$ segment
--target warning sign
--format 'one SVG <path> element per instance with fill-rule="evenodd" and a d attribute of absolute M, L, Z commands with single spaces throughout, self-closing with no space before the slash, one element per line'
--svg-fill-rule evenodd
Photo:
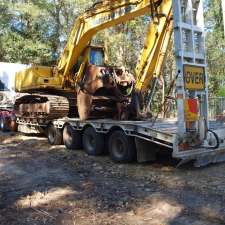
<path fill-rule="evenodd" d="M 198 100 L 196 99 L 185 99 L 184 104 L 185 121 L 188 122 L 193 122 L 198 120 L 199 118 L 199 111 Z"/>
<path fill-rule="evenodd" d="M 184 78 L 185 88 L 191 90 L 203 90 L 205 87 L 205 71 L 204 67 L 200 67 L 188 65 L 184 65 Z"/>

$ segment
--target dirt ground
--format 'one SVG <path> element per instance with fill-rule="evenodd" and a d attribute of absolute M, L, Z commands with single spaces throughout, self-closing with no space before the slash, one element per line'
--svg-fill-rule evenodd
<path fill-rule="evenodd" d="M 67 151 L 64 146 L 50 146 L 44 137 L 29 137 L 16 134 L 0 134 L 0 225 L 7 225 L 98 225 L 111 224 L 120 225 L 124 224 L 133 225 L 193 225 L 225 224 L 225 164 L 219 164 L 197 169 L 189 165 L 178 169 L 171 163 L 166 163 L 167 160 L 159 160 L 155 163 L 118 165 L 114 163 L 106 156 L 96 157 L 88 156 L 82 151 Z"/>

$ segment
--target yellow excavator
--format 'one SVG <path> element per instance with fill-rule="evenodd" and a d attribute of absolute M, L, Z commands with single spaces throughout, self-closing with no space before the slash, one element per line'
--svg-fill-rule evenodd
<path fill-rule="evenodd" d="M 38 66 L 34 65 L 27 69 L 16 74 L 16 91 L 26 93 L 21 98 L 17 99 L 15 105 L 17 117 L 27 121 L 47 121 L 68 116 L 69 117 L 78 117 L 82 120 L 90 118 L 100 118 L 135 119 L 139 118 L 149 110 L 149 104 L 152 98 L 153 91 L 149 91 L 149 87 L 154 87 L 157 79 L 161 72 L 166 53 L 173 30 L 172 11 L 172 0 L 116 0 L 112 1 L 104 1 L 94 4 L 93 7 L 76 19 L 67 43 L 57 65 L 52 67 Z M 148 13 L 151 17 L 143 49 L 138 60 L 134 76 L 121 67 L 114 67 L 107 65 L 107 58 L 106 53 L 103 47 L 91 45 L 91 41 L 95 34 L 102 30 L 130 20 Z M 145 94 L 144 102 L 142 99 Z"/>

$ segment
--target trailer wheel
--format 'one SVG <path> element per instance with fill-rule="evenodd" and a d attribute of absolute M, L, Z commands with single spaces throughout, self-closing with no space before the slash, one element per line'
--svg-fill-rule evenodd
<path fill-rule="evenodd" d="M 74 129 L 73 128 L 71 125 L 66 125 L 63 130 L 63 142 L 67 149 L 81 149 L 82 145 L 82 137 L 80 132 Z"/>
<path fill-rule="evenodd" d="M 119 130 L 118 130 L 116 131 L 115 131 L 110 135 L 108 144 L 110 155 L 112 160 L 119 163 L 126 163 L 131 162 L 135 159 L 136 155 L 136 151 L 134 139 L 133 138 L 126 135 L 123 131 Z"/>
<path fill-rule="evenodd" d="M 62 133 L 60 129 L 55 128 L 53 124 L 49 124 L 51 125 L 48 125 L 47 130 L 47 136 L 49 144 L 54 145 L 61 145 L 62 143 Z"/>
<path fill-rule="evenodd" d="M 97 133 L 93 127 L 89 127 L 84 130 L 82 139 L 83 145 L 83 147 L 85 151 L 88 155 L 96 155 L 94 156 L 101 155 L 104 151 L 104 136 L 101 134 Z"/>
<path fill-rule="evenodd" d="M 6 125 L 6 121 L 2 116 L 0 119 L 0 130 L 4 132 L 6 132 L 8 130 Z"/>

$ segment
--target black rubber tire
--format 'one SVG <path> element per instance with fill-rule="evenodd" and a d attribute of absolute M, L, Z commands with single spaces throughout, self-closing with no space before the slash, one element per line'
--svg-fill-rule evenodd
<path fill-rule="evenodd" d="M 104 150 L 104 135 L 97 133 L 93 127 L 88 127 L 84 130 L 82 139 L 83 145 L 83 147 L 85 151 L 88 155 L 92 155 L 97 156 L 103 154 Z"/>
<path fill-rule="evenodd" d="M 127 136 L 123 131 L 119 130 L 117 130 L 112 133 L 109 138 L 108 145 L 110 156 L 113 161 L 119 163 L 128 163 L 134 161 L 136 157 L 136 148 L 134 140 L 134 138 Z"/>
<path fill-rule="evenodd" d="M 48 125 L 47 130 L 47 136 L 49 144 L 54 145 L 61 145 L 62 143 L 62 133 L 60 129 L 55 128 L 53 124 L 49 124 L 51 125 Z"/>
<path fill-rule="evenodd" d="M 66 125 L 63 130 L 63 142 L 67 149 L 71 149 L 75 150 L 83 148 L 82 147 L 82 137 L 80 132 L 76 130 L 70 125 Z"/>
<path fill-rule="evenodd" d="M 5 122 L 4 118 L 1 117 L 0 120 L 0 130 L 4 132 L 8 131 L 6 124 L 6 120 Z"/>

